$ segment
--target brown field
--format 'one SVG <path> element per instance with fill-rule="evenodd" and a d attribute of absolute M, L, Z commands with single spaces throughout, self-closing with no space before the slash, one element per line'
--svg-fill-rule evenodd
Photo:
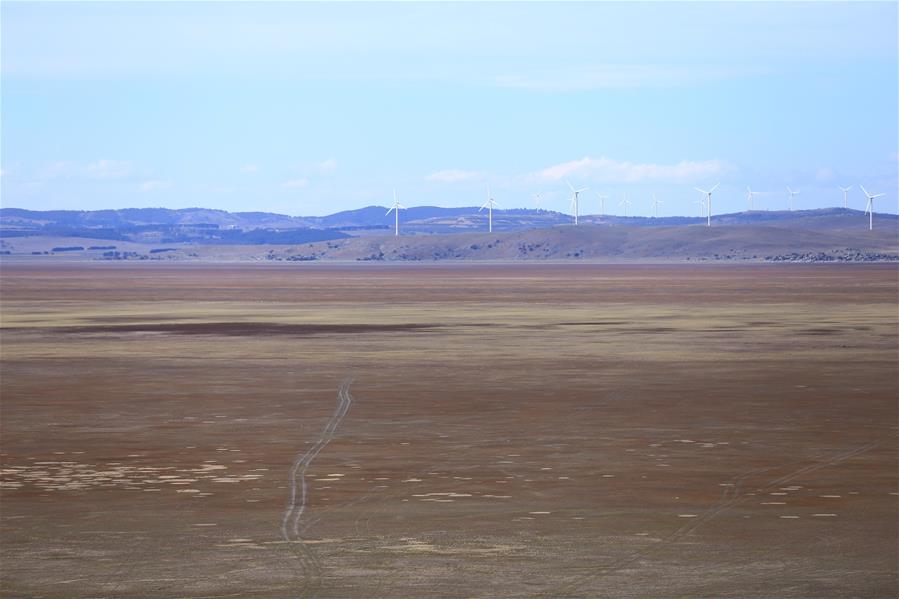
<path fill-rule="evenodd" d="M 3 597 L 312 597 L 329 598 L 510 597 L 769 598 L 896 597 L 897 590 L 897 266 L 703 266 L 491 265 L 421 266 L 27 265 L 2 266 L 2 438 L 0 588 Z M 306 502 L 288 510 L 292 464 L 307 449 Z"/>

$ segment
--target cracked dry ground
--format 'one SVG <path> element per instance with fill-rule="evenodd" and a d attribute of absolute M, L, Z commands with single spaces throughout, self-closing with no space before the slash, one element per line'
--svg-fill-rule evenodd
<path fill-rule="evenodd" d="M 567 265 L 393 266 L 87 265 L 35 266 L 7 263 L 2 267 L 2 436 L 0 440 L 0 588 L 4 597 L 699 597 L 888 597 L 897 595 L 897 268 L 893 266 L 806 266 L 682 267 Z M 292 462 L 317 441 L 336 407 L 338 384 L 353 375 L 353 403 L 328 444 L 310 464 L 298 543 L 280 536 Z"/>

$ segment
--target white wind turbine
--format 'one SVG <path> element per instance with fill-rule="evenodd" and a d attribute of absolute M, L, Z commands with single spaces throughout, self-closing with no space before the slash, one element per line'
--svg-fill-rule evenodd
<path fill-rule="evenodd" d="M 754 211 L 754 205 L 753 201 L 754 195 L 756 195 L 760 192 L 753 192 L 750 187 L 747 187 L 748 211 Z"/>
<path fill-rule="evenodd" d="M 712 194 L 717 188 L 720 184 L 720 182 L 707 191 L 700 188 L 696 187 L 694 189 L 705 195 L 706 205 L 707 222 L 707 226 L 710 227 L 711 225 L 710 217 L 711 213 L 711 200 Z"/>
<path fill-rule="evenodd" d="M 632 202 L 628 199 L 627 194 L 627 192 L 625 192 L 624 197 L 624 199 L 618 204 L 624 206 L 624 216 L 628 218 L 628 207 Z"/>
<path fill-rule="evenodd" d="M 399 234 L 398 220 L 399 210 L 401 209 L 405 209 L 405 206 L 401 205 L 397 200 L 396 191 L 394 188 L 393 192 L 394 202 L 391 208 L 387 212 L 385 216 L 389 215 L 392 211 L 395 212 L 395 235 L 398 236 Z"/>
<path fill-rule="evenodd" d="M 864 187 L 860 185 L 860 187 L 867 198 L 866 212 L 868 213 L 869 217 L 869 230 L 873 230 L 873 200 L 877 198 L 885 195 L 885 193 L 871 195 Z"/>
<path fill-rule="evenodd" d="M 704 216 L 705 210 L 705 200 L 704 196 L 697 200 L 692 202 L 699 205 L 699 207 L 700 217 Z"/>
<path fill-rule="evenodd" d="M 789 210 L 793 212 L 793 200 L 794 196 L 800 194 L 800 190 L 792 190 L 788 185 L 787 189 L 790 197 Z"/>
<path fill-rule="evenodd" d="M 570 189 L 572 193 L 572 207 L 574 211 L 574 224 L 578 226 L 579 210 L 579 194 L 583 192 L 588 190 L 588 188 L 575 189 L 566 179 L 566 183 Z"/>
<path fill-rule="evenodd" d="M 658 216 L 657 211 L 658 213 L 658 206 L 662 204 L 664 202 L 658 200 L 655 193 L 653 193 L 652 196 L 653 200 L 652 205 L 652 215 L 654 219 Z"/>
<path fill-rule="evenodd" d="M 540 208 L 541 195 L 540 193 L 536 193 L 532 195 L 535 205 L 535 207 L 539 212 Z"/>
<path fill-rule="evenodd" d="M 609 196 L 597 192 L 597 197 L 599 198 L 599 202 L 600 208 L 599 216 L 604 216 L 604 202 L 606 198 L 607 200 Z"/>
<path fill-rule="evenodd" d="M 838 190 L 839 188 L 843 193 L 844 197 L 843 208 L 848 208 L 848 201 L 847 197 L 848 191 L 852 190 L 852 186 L 849 186 L 845 188 L 838 186 Z"/>
<path fill-rule="evenodd" d="M 483 206 L 479 210 L 479 212 L 485 209 L 488 209 L 489 221 L 489 232 L 492 232 L 492 211 L 494 207 L 499 205 L 492 197 L 490 193 L 490 189 L 488 184 L 487 189 L 487 200 Z"/>

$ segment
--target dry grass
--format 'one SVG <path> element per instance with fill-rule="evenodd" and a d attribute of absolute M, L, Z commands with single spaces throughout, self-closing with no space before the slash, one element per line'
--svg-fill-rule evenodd
<path fill-rule="evenodd" d="M 2 590 L 9 596 L 216 596 L 425 597 L 429 596 L 802 597 L 889 596 L 895 594 L 896 498 L 896 269 L 892 267 L 667 268 L 510 267 L 404 268 L 148 268 L 98 267 L 5 268 L 2 274 L 2 444 Z M 337 383 L 353 373 L 355 401 L 332 441 L 310 466 L 302 545 L 278 539 L 290 464 L 316 438 L 335 406 Z M 357 325 L 428 325 L 410 330 L 357 329 Z M 215 333 L 220 323 L 244 323 L 241 335 Z"/>

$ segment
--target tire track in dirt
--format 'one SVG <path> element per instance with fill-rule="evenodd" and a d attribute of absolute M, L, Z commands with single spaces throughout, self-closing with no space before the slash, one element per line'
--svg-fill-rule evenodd
<path fill-rule="evenodd" d="M 297 597 L 315 597 L 320 589 L 322 574 L 322 567 L 317 557 L 304 541 L 300 533 L 300 520 L 306 509 L 308 496 L 308 485 L 305 477 L 308 467 L 321 451 L 326 447 L 333 437 L 340 423 L 347 413 L 353 401 L 350 388 L 354 378 L 348 377 L 341 382 L 337 395 L 338 405 L 313 446 L 295 458 L 289 474 L 289 495 L 281 525 L 281 535 L 300 563 L 302 580 Z"/>

